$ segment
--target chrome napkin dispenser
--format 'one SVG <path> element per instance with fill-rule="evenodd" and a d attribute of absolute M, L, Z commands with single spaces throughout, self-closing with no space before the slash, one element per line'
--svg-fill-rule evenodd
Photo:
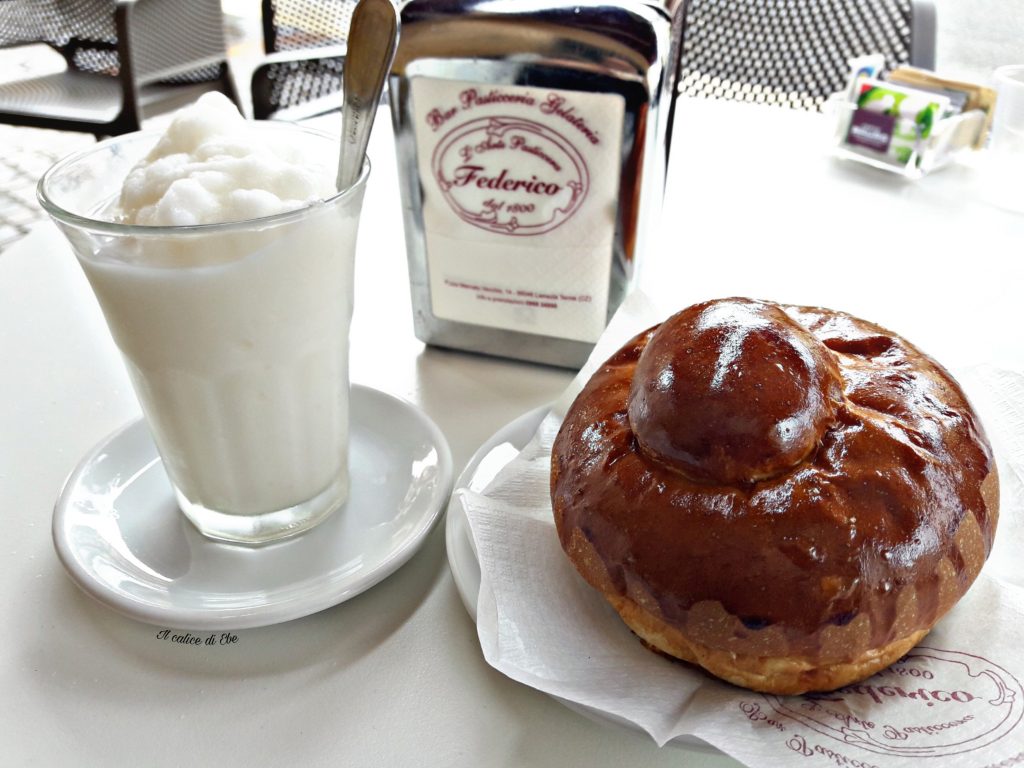
<path fill-rule="evenodd" d="M 401 40 L 389 83 L 398 158 L 416 335 L 429 344 L 569 367 L 581 366 L 630 286 L 654 233 L 662 203 L 682 37 L 684 3 L 644 1 L 584 2 L 501 0 L 411 0 L 403 6 Z"/>

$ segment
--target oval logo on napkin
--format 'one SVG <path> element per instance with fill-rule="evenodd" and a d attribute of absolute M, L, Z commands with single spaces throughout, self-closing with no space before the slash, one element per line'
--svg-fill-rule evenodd
<path fill-rule="evenodd" d="M 890 667 L 863 682 L 833 692 L 792 697 L 763 696 L 775 714 L 798 721 L 818 735 L 841 743 L 844 749 L 858 748 L 883 755 L 926 758 L 962 754 L 981 749 L 1007 735 L 1020 723 L 1024 709 L 1024 689 L 1019 681 L 1003 668 L 979 656 L 958 651 L 917 647 Z M 806 733 L 789 736 L 785 746 L 807 756 L 830 750 Z"/>

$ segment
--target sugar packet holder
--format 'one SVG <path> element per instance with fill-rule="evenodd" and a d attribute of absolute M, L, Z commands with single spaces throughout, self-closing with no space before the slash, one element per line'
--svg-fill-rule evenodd
<path fill-rule="evenodd" d="M 994 107 L 995 96 L 991 90 L 977 85 L 940 78 L 929 72 L 911 67 L 899 67 L 883 79 L 879 76 L 883 65 L 872 57 L 862 57 L 851 61 L 851 77 L 847 88 L 831 96 L 824 107 L 834 122 L 833 146 L 835 155 L 899 174 L 908 179 L 917 179 L 950 163 L 963 153 L 984 146 Z"/>

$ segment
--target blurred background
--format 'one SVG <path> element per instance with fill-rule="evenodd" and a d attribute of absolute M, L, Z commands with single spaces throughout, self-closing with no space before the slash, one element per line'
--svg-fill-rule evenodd
<path fill-rule="evenodd" d="M 1024 64 L 1024 4 L 1019 0 L 935 0 L 938 16 L 937 45 L 937 70 L 950 76 L 987 82 L 994 68 L 1006 64 Z"/>
<path fill-rule="evenodd" d="M 995 67 L 1011 63 L 1024 63 L 1024 0 L 933 0 L 937 11 L 936 70 L 946 76 L 987 83 Z M 0 252 L 21 238 L 41 215 L 35 200 L 35 184 L 42 172 L 61 156 L 96 140 L 91 134 L 12 126 L 0 123 Z M 248 114 L 252 114 L 252 74 L 264 60 L 264 31 L 260 0 L 222 0 L 225 41 L 230 69 L 239 100 Z M 0 84 L 63 70 L 66 65 L 63 57 L 44 44 L 0 49 Z M 167 116 L 162 114 L 146 122 L 159 124 Z M 282 28 L 287 27 L 289 19 L 276 20 Z M 1 6 L 13 0 L 0 0 Z"/>

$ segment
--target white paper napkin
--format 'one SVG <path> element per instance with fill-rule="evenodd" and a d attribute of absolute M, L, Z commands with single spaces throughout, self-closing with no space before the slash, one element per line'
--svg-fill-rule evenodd
<path fill-rule="evenodd" d="M 1000 462 L 1002 506 L 995 553 L 969 593 L 905 659 L 867 681 L 834 694 L 796 697 L 767 696 L 726 685 L 684 664 L 672 662 L 645 649 L 598 594 L 580 578 L 560 548 L 552 518 L 548 492 L 550 449 L 565 410 L 594 369 L 635 333 L 666 317 L 670 311 L 641 293 L 633 293 L 618 312 L 585 367 L 541 425 L 530 444 L 480 493 L 458 491 L 454 500 L 467 515 L 482 570 L 477 619 L 480 642 L 487 662 L 509 677 L 612 720 L 634 725 L 662 745 L 675 738 L 699 737 L 750 766 L 919 766 L 923 764 L 987 767 L 1015 759 L 1024 764 L 1024 659 L 1020 635 L 1024 625 L 1024 584 L 1018 564 L 1024 537 L 1019 517 L 1024 501 L 1024 373 L 988 367 L 955 372 L 985 422 Z"/>

